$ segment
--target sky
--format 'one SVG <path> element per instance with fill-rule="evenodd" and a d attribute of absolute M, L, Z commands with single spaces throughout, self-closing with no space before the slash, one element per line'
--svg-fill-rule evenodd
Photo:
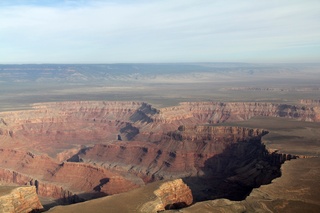
<path fill-rule="evenodd" d="M 164 0 L 45 0 L 0 0 L 0 64 L 25 63 L 162 63 L 185 62 L 238 62 L 261 63 L 289 63 L 293 62 L 306 63 L 310 62 L 315 63 L 320 63 L 320 0 Z"/>

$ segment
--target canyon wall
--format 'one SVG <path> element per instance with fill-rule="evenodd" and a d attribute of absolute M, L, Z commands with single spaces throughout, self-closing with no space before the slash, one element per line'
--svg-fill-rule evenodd
<path fill-rule="evenodd" d="M 308 121 L 320 121 L 319 115 L 312 106 L 299 106 L 283 104 L 279 104 L 258 102 L 228 102 L 224 103 L 220 102 L 184 102 L 177 106 L 173 107 L 169 107 L 161 109 L 158 115 L 158 120 L 162 122 L 180 122 L 184 120 L 188 120 L 192 122 L 205 123 L 220 123 L 228 121 L 236 121 L 245 120 L 250 118 L 254 116 L 262 116 L 279 117 L 294 118 L 299 120 Z"/>
<path fill-rule="evenodd" d="M 153 193 L 157 196 L 152 200 L 147 202 L 140 207 L 139 212 L 157 212 L 162 211 L 168 209 L 177 209 L 185 207 L 191 205 L 193 202 L 193 198 L 192 193 L 190 189 L 182 180 L 183 179 L 177 179 L 175 180 L 166 182 L 160 185 L 158 189 L 156 189 Z"/>
<path fill-rule="evenodd" d="M 93 165 L 82 163 L 77 163 L 67 162 L 59 164 L 47 156 L 33 154 L 29 152 L 7 149 L 0 149 L 0 161 L 1 165 L 0 170 L 0 182 L 6 184 L 31 185 L 35 185 L 37 189 L 37 193 L 42 196 L 54 198 L 61 203 L 72 203 L 77 202 L 97 196 L 109 195 L 127 191 L 136 188 L 140 186 L 119 174 Z M 85 196 L 80 195 L 85 193 Z"/>
<path fill-rule="evenodd" d="M 131 173 L 142 178 L 146 182 L 163 179 L 167 179 L 197 175 L 204 167 L 206 161 L 210 158 L 223 152 L 226 148 L 232 144 L 245 141 L 252 142 L 260 139 L 267 131 L 258 129 L 254 129 L 235 127 L 222 127 L 197 125 L 190 127 L 181 126 L 175 131 L 164 133 L 159 141 L 151 143 L 132 141 L 128 143 L 120 141 L 103 145 L 99 144 L 81 151 L 77 156 L 72 158 L 82 162 L 93 163 L 103 166 L 108 169 L 116 169 L 127 173 Z"/>
<path fill-rule="evenodd" d="M 309 104 L 297 106 L 293 105 L 255 102 L 186 102 L 182 103 L 178 106 L 156 109 L 147 103 L 139 102 L 70 102 L 54 103 L 34 104 L 33 109 L 24 111 L 4 112 L 0 113 L 0 137 L 4 142 L 6 138 L 17 141 L 30 140 L 44 142 L 63 142 L 74 143 L 76 140 L 78 144 L 82 142 L 85 144 L 89 141 L 114 140 L 119 133 L 122 140 L 155 140 L 159 132 L 166 132 L 174 130 L 180 125 L 201 124 L 209 124 L 243 120 L 248 119 L 254 116 L 264 116 L 294 118 L 299 120 L 308 121 L 320 121 L 320 114 L 319 107 Z M 154 136 L 150 135 L 150 132 L 154 132 Z"/>
<path fill-rule="evenodd" d="M 209 187 L 199 185 L 199 180 L 192 180 L 193 177 L 203 177 L 202 183 L 212 182 L 212 178 L 221 179 L 237 186 L 241 185 L 248 188 L 246 192 L 254 187 L 268 183 L 275 177 L 279 176 L 280 166 L 283 161 L 292 157 L 269 153 L 261 143 L 261 137 L 266 134 L 267 130 L 239 127 L 216 126 L 212 124 L 243 120 L 256 116 L 266 116 L 292 118 L 305 121 L 320 121 L 320 113 L 318 105 L 310 104 L 296 106 L 292 105 L 268 103 L 240 102 L 229 103 L 213 102 L 185 102 L 177 106 L 156 109 L 147 103 L 139 102 L 108 102 L 81 101 L 71 102 L 34 104 L 32 109 L 23 111 L 0 112 L 0 154 L 1 169 L 11 172 L 13 178 L 2 180 L 7 183 L 16 183 L 24 185 L 28 182 L 37 180 L 39 194 L 59 199 L 65 199 L 75 202 L 81 200 L 78 196 L 88 199 L 98 196 L 109 195 L 127 191 L 157 180 L 168 179 L 185 178 L 191 185 L 198 186 L 196 199 L 201 200 L 221 195 L 207 193 L 217 187 L 213 184 Z M 223 193 L 225 185 L 219 182 L 221 186 L 219 193 Z M 21 175 L 22 182 L 17 181 Z"/>
<path fill-rule="evenodd" d="M 56 185 L 53 183 L 47 182 L 45 181 L 33 179 L 32 174 L 28 175 L 22 174 L 18 172 L 6 169 L 4 169 L 0 168 L 0 183 L 2 184 L 6 184 L 11 185 L 11 184 L 23 186 L 34 186 L 36 189 L 36 194 L 44 197 L 48 197 L 56 199 L 57 202 L 63 204 L 68 204 L 82 201 L 84 200 L 80 198 L 75 194 L 68 190 L 64 189 L 61 185 L 61 184 Z"/>
<path fill-rule="evenodd" d="M 57 212 L 61 213 L 74 212 L 93 212 L 97 213 L 112 212 L 137 212 L 154 213 L 161 212 L 168 209 L 176 209 L 180 207 L 184 207 L 188 206 L 193 203 L 192 193 L 189 187 L 180 179 L 175 180 L 163 181 L 154 182 L 134 190 L 128 192 L 96 199 L 86 202 L 79 203 L 72 205 L 61 206 L 57 206 L 47 211 L 52 213 Z"/>
<path fill-rule="evenodd" d="M 292 161 L 287 161 L 281 166 L 282 173 L 281 177 L 273 180 L 272 184 L 264 185 L 258 188 L 253 189 L 249 196 L 241 201 L 233 201 L 225 199 L 208 200 L 206 201 L 196 203 L 189 207 L 177 211 L 169 210 L 164 212 L 181 212 L 185 213 L 202 212 L 269 212 L 318 212 L 320 208 L 319 192 L 320 188 L 319 176 L 320 174 L 320 163 L 319 158 L 308 158 L 306 159 L 299 159 Z"/>
<path fill-rule="evenodd" d="M 43 209 L 43 208 L 39 200 L 36 192 L 36 188 L 34 186 L 22 187 L 18 187 L 0 186 L 0 212 L 11 213 L 28 213 L 34 210 L 39 210 Z"/>

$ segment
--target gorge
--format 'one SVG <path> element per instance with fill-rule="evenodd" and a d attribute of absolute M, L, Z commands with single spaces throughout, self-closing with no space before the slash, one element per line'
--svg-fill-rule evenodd
<path fill-rule="evenodd" d="M 169 202 L 167 208 L 180 208 L 195 202 L 225 198 L 238 201 L 245 199 L 253 189 L 270 182 L 281 175 L 280 165 L 287 160 L 306 156 L 280 152 L 266 147 L 261 138 L 269 133 L 268 129 L 256 128 L 228 125 L 229 122 L 238 122 L 259 116 L 281 118 L 287 118 L 311 122 L 320 122 L 320 108 L 316 101 L 303 101 L 299 104 L 295 105 L 259 102 L 184 102 L 179 105 L 157 109 L 146 102 L 122 101 L 113 102 L 101 101 L 71 101 L 33 104 L 30 110 L 0 112 L 0 163 L 1 184 L 34 185 L 39 196 L 50 198 L 52 203 L 46 204 L 45 208 L 60 204 L 69 204 L 130 191 L 158 181 L 181 179 L 191 190 L 193 201 L 184 204 L 180 201 Z"/>

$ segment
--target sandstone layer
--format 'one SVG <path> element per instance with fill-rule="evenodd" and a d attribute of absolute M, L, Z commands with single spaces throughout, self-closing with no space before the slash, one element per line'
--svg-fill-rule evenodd
<path fill-rule="evenodd" d="M 39 200 L 36 192 L 36 188 L 33 186 L 24 187 L 8 186 L 0 186 L 0 212 L 7 213 L 26 213 L 30 212 L 34 210 L 39 210 L 43 209 L 43 208 Z"/>
<path fill-rule="evenodd" d="M 247 102 L 249 103 L 193 102 L 185 102 L 178 106 L 155 109 L 149 104 L 141 102 L 96 102 L 81 101 L 71 102 L 34 104 L 32 110 L 5 112 L 0 113 L 0 157 L 2 177 L 1 182 L 36 186 L 39 195 L 55 198 L 64 203 L 72 203 L 101 196 L 110 195 L 131 190 L 157 180 L 183 178 L 190 186 L 196 201 L 224 197 L 231 199 L 243 199 L 255 187 L 269 183 L 274 178 L 280 176 L 280 165 L 287 159 L 295 158 L 295 156 L 269 152 L 261 142 L 261 137 L 266 134 L 267 130 L 254 128 L 222 126 L 213 126 L 213 124 L 244 120 L 257 116 L 263 116 L 293 118 L 305 121 L 320 121 L 319 107 L 312 105 L 301 105 L 297 106 L 282 104 Z M 226 188 L 233 186 L 226 194 Z M 242 194 L 236 196 L 240 190 Z"/>
<path fill-rule="evenodd" d="M 0 162 L 1 162 L 0 175 L 1 173 L 0 180 L 3 183 L 13 183 L 21 185 L 35 185 L 39 195 L 65 200 L 71 203 L 80 199 L 75 194 L 98 192 L 102 195 L 113 194 L 118 193 L 138 187 L 138 186 L 115 172 L 111 172 L 96 166 L 83 163 L 76 163 L 67 162 L 60 164 L 57 163 L 47 156 L 37 155 L 31 154 L 27 152 L 8 149 L 1 149 Z M 113 186 L 118 184 L 118 188 Z"/>
<path fill-rule="evenodd" d="M 82 162 L 94 163 L 109 169 L 115 169 L 124 171 L 127 173 L 132 173 L 140 177 L 146 182 L 157 180 L 197 175 L 202 169 L 205 169 L 205 162 L 210 158 L 221 153 L 229 146 L 238 142 L 249 141 L 253 142 L 260 139 L 262 135 L 266 134 L 266 131 L 258 129 L 253 129 L 229 127 L 198 126 L 187 128 L 181 126 L 182 130 L 172 131 L 162 135 L 159 141 L 151 143 L 132 141 L 130 143 L 121 141 L 107 144 L 99 144 L 81 151 L 75 158 Z"/>
<path fill-rule="evenodd" d="M 318 212 L 320 205 L 319 189 L 320 189 L 318 178 L 319 178 L 320 162 L 318 158 L 310 158 L 284 162 L 282 168 L 283 176 L 272 181 L 272 184 L 262 186 L 253 190 L 249 196 L 244 201 L 233 201 L 226 199 L 218 199 L 195 203 L 192 206 L 177 210 L 171 209 L 167 209 L 163 212 L 202 212 L 206 213 L 217 212 L 221 213 L 232 212 L 300 212 Z M 187 190 L 181 190 L 183 188 L 188 189 L 183 185 L 181 185 L 181 180 L 170 182 L 165 183 L 159 182 L 152 183 L 138 189 L 125 193 L 102 198 L 78 204 L 67 206 L 61 206 L 53 208 L 49 212 L 117 212 L 156 212 L 164 207 L 163 203 L 159 200 L 167 200 L 163 197 L 159 198 L 157 194 L 161 195 L 169 193 L 169 195 L 178 195 L 180 200 L 188 201 L 190 196 Z M 173 192 L 171 191 L 177 188 L 181 189 Z"/>

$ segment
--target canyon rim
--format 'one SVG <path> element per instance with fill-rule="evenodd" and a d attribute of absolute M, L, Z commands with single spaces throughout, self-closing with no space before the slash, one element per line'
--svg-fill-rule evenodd
<path fill-rule="evenodd" d="M 130 66 L 116 65 L 7 65 L 1 67 L 0 73 L 7 81 L 1 84 L 3 91 L 0 116 L 0 184 L 2 212 L 27 212 L 33 209 L 38 211 L 61 212 L 148 212 L 169 211 L 195 212 L 200 211 L 241 212 L 246 211 L 297 212 L 306 208 L 311 212 L 316 212 L 320 207 L 317 186 L 319 177 L 320 123 L 319 87 L 315 80 L 310 80 L 309 76 L 287 80 L 288 71 L 299 75 L 300 71 L 284 66 L 276 68 L 270 64 L 268 68 L 244 64 L 231 65 L 211 64 L 196 64 L 196 72 L 169 74 L 174 69 L 186 69 L 187 64 L 181 68 L 177 65 L 135 65 Z M 274 74 L 278 75 L 277 80 L 270 83 L 263 83 L 266 79 L 271 80 Z M 314 74 L 317 67 L 301 67 Z M 118 70 L 125 69 L 124 73 L 110 72 L 110 66 Z M 273 75 L 264 75 L 261 69 L 268 69 Z M 148 69 L 163 69 L 169 72 L 153 72 Z M 257 71 L 243 73 L 243 69 Z M 13 76 L 7 70 L 16 70 Z M 31 75 L 18 75 L 27 72 Z M 139 66 L 142 72 L 137 74 Z M 18 193 L 21 200 L 17 200 Z"/>

